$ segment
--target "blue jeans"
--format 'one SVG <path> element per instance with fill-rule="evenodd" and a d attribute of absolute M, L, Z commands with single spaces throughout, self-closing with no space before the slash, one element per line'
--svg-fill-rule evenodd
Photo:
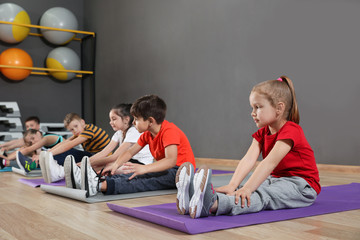
<path fill-rule="evenodd" d="M 107 190 L 103 194 L 110 195 L 130 193 L 150 191 L 169 189 L 176 189 L 175 179 L 176 173 L 179 167 L 177 166 L 165 171 L 145 174 L 137 176 L 131 180 L 127 179 L 133 174 L 124 174 L 111 176 L 106 178 L 107 186 Z"/>
<path fill-rule="evenodd" d="M 71 149 L 67 151 L 60 154 L 55 155 L 54 158 L 58 163 L 58 164 L 63 166 L 64 164 L 65 158 L 69 155 L 73 155 L 75 159 L 75 162 L 81 162 L 82 158 L 85 156 L 91 157 L 93 154 L 89 152 L 85 151 L 83 151 L 75 149 Z"/>

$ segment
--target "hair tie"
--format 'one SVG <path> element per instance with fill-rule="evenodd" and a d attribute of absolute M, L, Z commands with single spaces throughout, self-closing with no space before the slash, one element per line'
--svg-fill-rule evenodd
<path fill-rule="evenodd" d="M 279 77 L 277 80 L 282 82 L 283 80 L 283 79 Z"/>

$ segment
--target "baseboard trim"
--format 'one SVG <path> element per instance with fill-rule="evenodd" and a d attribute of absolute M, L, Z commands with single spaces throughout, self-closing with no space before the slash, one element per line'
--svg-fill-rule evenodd
<path fill-rule="evenodd" d="M 206 158 L 195 158 L 197 166 L 204 165 L 215 165 L 219 166 L 223 168 L 228 168 L 232 167 L 235 169 L 239 161 L 239 160 L 230 159 L 226 159 Z M 334 172 L 353 173 L 360 173 L 360 166 L 344 165 L 321 164 L 320 164 L 317 164 L 319 172 L 320 171 Z"/>

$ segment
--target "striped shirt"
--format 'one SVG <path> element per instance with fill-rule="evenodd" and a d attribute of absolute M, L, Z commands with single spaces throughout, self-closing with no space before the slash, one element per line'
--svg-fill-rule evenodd
<path fill-rule="evenodd" d="M 99 152 L 105 148 L 110 141 L 110 139 L 107 133 L 102 129 L 92 124 L 86 124 L 84 131 L 78 136 L 80 136 L 89 139 L 85 141 L 82 145 L 85 151 L 92 153 L 95 153 Z"/>

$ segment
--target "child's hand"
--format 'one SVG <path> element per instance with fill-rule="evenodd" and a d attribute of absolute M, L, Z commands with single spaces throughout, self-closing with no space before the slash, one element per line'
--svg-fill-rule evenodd
<path fill-rule="evenodd" d="M 39 163 L 39 155 L 33 155 L 32 157 L 32 161 L 35 161 L 38 167 Z"/>
<path fill-rule="evenodd" d="M 239 202 L 240 197 L 241 199 L 241 207 L 244 208 L 245 206 L 245 198 L 247 201 L 247 207 L 250 207 L 251 202 L 250 199 L 252 192 L 248 189 L 243 187 L 239 189 L 235 192 L 235 204 L 237 205 Z"/>
<path fill-rule="evenodd" d="M 216 192 L 223 193 L 227 195 L 234 195 L 235 189 L 236 188 L 234 188 L 229 185 L 224 185 L 226 186 L 223 186 L 216 188 L 215 189 Z"/>
<path fill-rule="evenodd" d="M 146 170 L 145 165 L 130 163 L 132 162 L 128 162 L 123 165 L 123 169 L 125 174 L 134 173 L 133 175 L 129 177 L 129 180 L 133 179 L 134 177 L 138 175 L 142 175 L 146 173 Z"/>
<path fill-rule="evenodd" d="M 111 174 L 112 168 L 113 166 L 110 164 L 109 164 L 103 169 L 102 174 L 102 176 L 109 176 L 113 174 Z"/>

